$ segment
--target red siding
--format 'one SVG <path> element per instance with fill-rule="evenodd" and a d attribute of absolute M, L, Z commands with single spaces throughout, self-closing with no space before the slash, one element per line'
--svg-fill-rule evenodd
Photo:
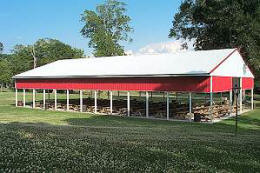
<path fill-rule="evenodd" d="M 50 89 L 67 90 L 65 89 L 74 90 L 80 90 L 78 89 L 87 90 L 103 90 L 134 91 L 178 91 L 201 92 L 210 92 L 210 77 L 167 77 L 169 78 L 163 77 L 165 78 L 104 78 L 64 79 L 16 79 L 16 87 L 19 89 Z M 232 89 L 232 77 L 225 77 L 213 76 L 212 79 L 213 88 L 213 92 L 219 92 L 228 91 Z M 253 78 L 243 78 L 242 83 L 243 89 L 249 89 L 253 88 L 254 84 Z"/>
<path fill-rule="evenodd" d="M 243 78 L 242 81 L 242 88 L 245 89 L 252 89 L 254 86 L 254 79 L 252 78 Z"/>
<path fill-rule="evenodd" d="M 217 92 L 230 91 L 232 88 L 232 77 L 225 77 L 213 76 L 212 78 L 213 92 Z"/>
<path fill-rule="evenodd" d="M 213 79 L 213 92 L 219 92 L 228 91 L 232 89 L 233 89 L 232 81 L 232 77 L 218 77 L 214 76 Z M 242 81 L 242 88 L 245 89 L 250 89 L 254 87 L 254 79 L 252 78 L 243 78 Z"/>
<path fill-rule="evenodd" d="M 203 92 L 209 92 L 210 81 L 208 77 L 167 77 L 169 78 L 163 77 L 165 78 L 99 78 L 77 79 L 16 79 L 16 87 L 19 89 L 52 89 L 67 90 L 65 89 L 76 90 L 80 89 L 89 90 L 117 90 L 121 91 L 126 90 L 124 91 L 130 90 L 129 91 L 133 90 L 138 91 L 180 91 Z"/>

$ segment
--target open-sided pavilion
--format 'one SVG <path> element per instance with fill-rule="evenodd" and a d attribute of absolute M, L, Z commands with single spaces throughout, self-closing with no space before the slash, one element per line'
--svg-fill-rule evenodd
<path fill-rule="evenodd" d="M 43 90 L 43 109 L 46 103 L 45 98 L 46 90 L 53 90 L 55 95 L 55 104 L 54 109 L 57 110 L 57 90 L 66 90 L 67 96 L 67 110 L 69 110 L 70 99 L 69 98 L 71 90 L 79 90 L 80 94 L 80 111 L 83 112 L 83 91 L 90 90 L 94 92 L 94 112 L 97 113 L 98 100 L 97 99 L 97 91 L 110 91 L 110 112 L 113 113 L 113 100 L 112 96 L 114 91 L 123 91 L 127 92 L 127 111 L 126 115 L 131 116 L 131 91 L 146 92 L 145 116 L 149 119 L 149 92 L 165 92 L 166 98 L 166 119 L 169 119 L 170 109 L 169 92 L 179 92 L 188 93 L 189 96 L 187 100 L 189 107 L 189 113 L 192 113 L 192 93 L 200 93 L 209 94 L 209 107 L 214 105 L 213 99 L 214 93 L 229 92 L 230 107 L 232 107 L 232 91 L 235 86 L 240 88 L 239 101 L 239 106 L 240 114 L 242 111 L 242 101 L 243 91 L 247 90 L 251 90 L 251 109 L 253 109 L 253 98 L 254 76 L 240 54 L 238 49 L 222 49 L 218 50 L 196 51 L 190 51 L 172 54 L 144 55 L 112 57 L 60 60 L 14 76 L 16 91 L 16 107 L 18 102 L 17 95 L 17 90 L 23 90 L 23 105 L 25 106 L 25 94 L 26 89 L 31 89 L 33 93 L 32 107 L 35 108 L 35 94 L 36 90 Z"/>

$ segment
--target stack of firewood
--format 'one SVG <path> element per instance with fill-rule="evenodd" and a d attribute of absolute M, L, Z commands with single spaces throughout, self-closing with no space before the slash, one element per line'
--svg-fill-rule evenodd
<path fill-rule="evenodd" d="M 221 103 L 217 104 L 216 103 L 210 108 L 208 101 L 203 104 L 195 105 L 194 103 L 192 110 L 193 114 L 200 114 L 203 118 L 208 119 L 213 118 L 211 117 L 218 118 L 224 116 L 230 113 L 230 108 L 228 100 L 224 99 Z M 170 118 L 183 120 L 190 119 L 191 115 L 189 115 L 189 107 L 188 103 L 184 103 L 180 101 L 175 100 L 171 100 L 169 104 L 170 109 L 169 116 Z M 160 118 L 166 118 L 166 101 L 156 102 L 152 100 L 149 103 L 149 116 Z M 145 101 L 138 100 L 132 99 L 130 103 L 131 107 L 130 111 L 132 116 L 145 116 L 146 112 L 146 105 Z M 123 115 L 127 115 L 127 102 L 126 97 L 125 99 L 113 100 L 113 114 Z M 97 108 L 97 112 L 104 114 L 110 114 L 110 99 L 98 99 L 97 104 L 98 104 Z M 93 98 L 83 98 L 83 112 L 95 112 L 94 100 Z M 73 111 L 80 111 L 79 99 L 71 99 L 70 102 L 69 109 Z M 66 110 L 67 106 L 66 99 L 60 100 L 57 106 L 58 109 Z M 54 102 L 50 100 L 46 104 L 46 109 L 54 109 Z M 42 106 L 42 103 L 37 103 L 36 106 Z M 231 112 L 235 112 L 235 107 L 233 107 Z M 18 104 L 22 105 L 22 102 Z"/>

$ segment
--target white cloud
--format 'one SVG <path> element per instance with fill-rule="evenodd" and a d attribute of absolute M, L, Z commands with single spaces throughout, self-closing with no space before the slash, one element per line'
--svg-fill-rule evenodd
<path fill-rule="evenodd" d="M 125 53 L 127 56 L 133 55 L 135 53 L 131 50 L 126 50 Z"/>
<path fill-rule="evenodd" d="M 144 47 L 139 49 L 138 51 L 134 51 L 130 49 L 129 50 L 125 50 L 125 53 L 127 56 L 145 54 L 156 54 L 169 53 L 173 53 L 186 51 L 190 51 L 194 50 L 193 43 L 194 45 L 194 41 L 192 41 L 175 40 L 171 41 L 158 43 L 155 43 L 149 44 L 145 46 Z M 185 41 L 186 42 L 188 47 L 188 49 L 183 49 L 182 45 Z M 95 57 L 90 53 L 85 56 L 89 57 Z"/>
<path fill-rule="evenodd" d="M 156 43 L 150 44 L 140 49 L 139 49 L 138 53 L 145 54 L 152 54 L 169 53 L 174 53 L 182 51 L 186 51 L 186 49 L 183 49 L 182 45 L 184 42 L 185 41 L 176 40 L 178 41 L 174 41 L 166 42 Z M 187 42 L 188 44 L 188 50 L 192 50 L 193 48 L 192 46 L 193 44 L 192 40 L 191 42 Z"/>

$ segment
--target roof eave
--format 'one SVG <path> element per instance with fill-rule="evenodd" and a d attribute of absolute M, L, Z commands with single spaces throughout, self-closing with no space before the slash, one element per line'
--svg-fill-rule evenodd
<path fill-rule="evenodd" d="M 191 76 L 210 76 L 210 74 L 208 73 L 202 73 L 198 74 L 163 74 L 145 75 L 101 75 L 81 76 L 77 75 L 65 76 L 14 76 L 13 79 L 64 79 L 81 78 L 123 78 L 127 77 L 128 78 L 132 77 L 132 78 L 149 77 L 174 77 Z"/>

